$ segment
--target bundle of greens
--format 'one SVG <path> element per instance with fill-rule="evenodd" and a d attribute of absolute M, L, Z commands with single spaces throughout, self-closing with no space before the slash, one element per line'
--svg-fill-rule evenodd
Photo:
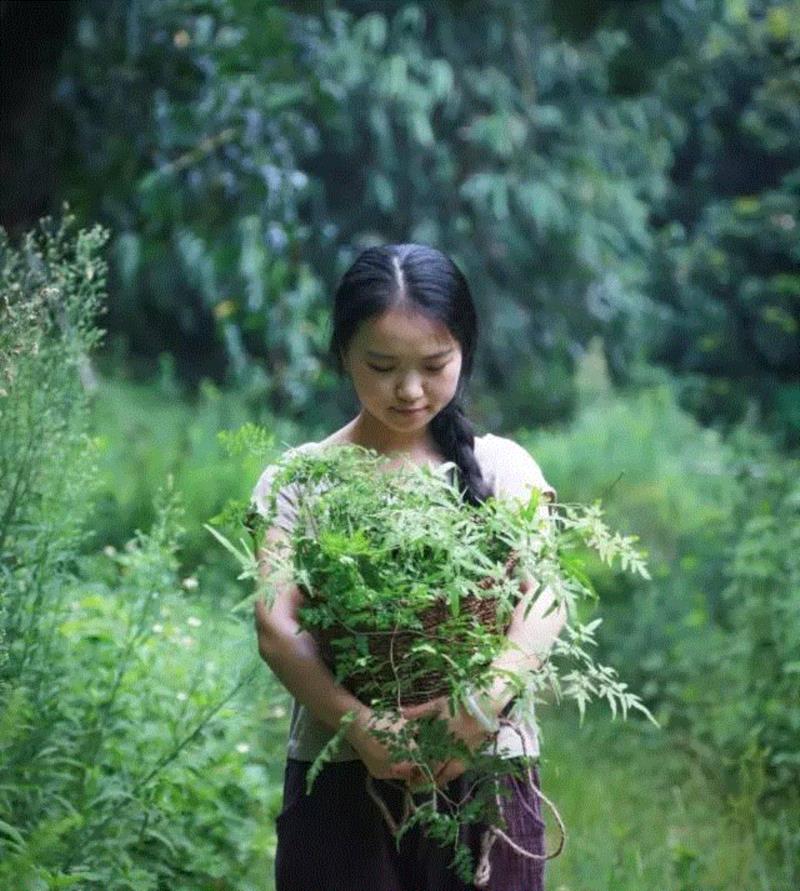
<path fill-rule="evenodd" d="M 582 720 L 586 703 L 594 697 L 607 699 L 614 713 L 635 707 L 655 721 L 639 699 L 617 680 L 614 669 L 597 665 L 586 648 L 600 619 L 584 625 L 577 620 L 579 600 L 595 597 L 575 549 L 594 550 L 604 562 L 648 576 L 634 538 L 609 531 L 598 505 L 540 505 L 541 493 L 533 488 L 528 499 L 489 498 L 479 506 L 470 505 L 447 477 L 452 463 L 436 468 L 409 463 L 398 466 L 383 455 L 351 444 L 311 452 L 289 450 L 276 462 L 263 515 L 250 511 L 247 524 L 253 538 L 239 550 L 214 528 L 206 527 L 241 560 L 243 577 L 258 581 L 254 592 L 243 604 L 263 596 L 269 607 L 280 585 L 293 582 L 306 594 L 297 621 L 317 639 L 321 653 L 337 678 L 373 710 L 377 718 L 397 722 L 402 704 L 448 695 L 452 715 L 477 691 L 489 690 L 498 677 L 492 662 L 510 643 L 504 632 L 521 595 L 521 578 L 534 582 L 534 594 L 526 605 L 526 616 L 543 590 L 551 590 L 555 606 L 564 603 L 569 622 L 538 670 L 503 678 L 515 691 L 515 705 L 508 722 L 531 714 L 545 691 L 577 701 Z M 472 751 L 446 731 L 446 721 L 425 717 L 406 724 L 400 732 L 373 731 L 397 761 L 414 761 L 429 780 L 430 799 L 421 805 L 409 795 L 405 820 L 394 828 L 397 842 L 416 821 L 425 824 L 428 835 L 456 845 L 455 869 L 469 882 L 474 872 L 470 851 L 458 842 L 462 824 L 477 821 L 502 831 L 504 824 L 497 780 L 504 772 L 519 775 L 519 765 L 491 750 Z M 459 757 L 476 780 L 470 806 L 437 808 L 437 786 L 430 766 Z M 297 515 L 287 542 L 264 550 L 264 530 L 276 523 L 280 499 L 290 498 Z M 308 774 L 308 788 L 343 740 L 351 712 L 315 761 Z"/>
<path fill-rule="evenodd" d="M 520 587 L 507 572 L 515 563 L 513 528 L 503 520 L 500 501 L 481 512 L 461 504 L 455 488 L 430 469 L 411 465 L 389 473 L 382 470 L 383 460 L 352 446 L 337 448 L 324 458 L 304 454 L 282 469 L 274 484 L 301 487 L 291 551 L 282 563 L 279 557 L 272 561 L 272 572 L 288 572 L 306 595 L 307 605 L 300 610 L 300 623 L 315 635 L 323 656 L 340 682 L 377 710 L 429 700 L 478 674 L 499 650 Z"/>

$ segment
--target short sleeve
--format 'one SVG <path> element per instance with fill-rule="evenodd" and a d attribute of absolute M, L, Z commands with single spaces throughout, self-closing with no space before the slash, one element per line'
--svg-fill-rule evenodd
<path fill-rule="evenodd" d="M 277 495 L 275 520 L 273 524 L 290 534 L 297 519 L 297 507 L 296 494 L 291 486 L 284 486 L 279 491 Z M 271 464 L 265 468 L 254 487 L 251 497 L 251 505 L 262 516 L 266 518 L 269 514 L 269 496 L 275 476 L 279 469 L 276 464 Z"/>
<path fill-rule="evenodd" d="M 527 502 L 534 487 L 543 494 L 538 510 L 542 516 L 549 516 L 549 505 L 555 502 L 557 498 L 556 490 L 546 479 L 541 469 L 536 461 L 525 448 L 508 438 L 498 437 L 502 444 L 498 462 L 496 477 L 496 493 L 498 497 L 513 497 Z"/>
<path fill-rule="evenodd" d="M 300 495 L 298 484 L 289 484 L 280 488 L 277 494 L 276 509 L 273 524 L 290 534 L 296 522 Z M 274 463 L 267 466 L 261 474 L 252 491 L 250 503 L 255 511 L 264 517 L 269 516 L 269 497 L 275 477 L 279 470 L 279 465 Z M 309 442 L 293 447 L 283 454 L 287 456 L 294 453 L 314 450 L 318 444 L 314 442 Z"/>

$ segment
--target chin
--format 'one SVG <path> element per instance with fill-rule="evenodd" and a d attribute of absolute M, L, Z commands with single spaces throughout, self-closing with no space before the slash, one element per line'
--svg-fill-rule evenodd
<path fill-rule="evenodd" d="M 400 416 L 394 415 L 394 413 L 390 413 L 389 419 L 385 424 L 399 431 L 407 431 L 424 423 L 424 419 L 420 418 L 409 418 L 405 419 Z"/>

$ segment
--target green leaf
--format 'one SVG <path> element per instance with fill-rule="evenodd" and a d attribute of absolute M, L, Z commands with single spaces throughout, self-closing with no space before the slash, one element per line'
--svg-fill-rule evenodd
<path fill-rule="evenodd" d="M 348 712 L 341 718 L 339 728 L 318 754 L 310 768 L 306 777 L 306 794 L 310 794 L 315 781 L 325 764 L 330 761 L 332 757 L 340 747 L 349 726 L 357 718 L 357 714 L 354 710 Z"/>

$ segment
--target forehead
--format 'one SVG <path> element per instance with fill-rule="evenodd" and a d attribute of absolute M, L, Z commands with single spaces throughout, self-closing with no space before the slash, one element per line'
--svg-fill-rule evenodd
<path fill-rule="evenodd" d="M 426 355 L 459 346 L 446 325 L 419 312 L 397 309 L 392 309 L 363 323 L 354 339 L 355 345 L 363 350 L 378 352 L 389 355 Z"/>

